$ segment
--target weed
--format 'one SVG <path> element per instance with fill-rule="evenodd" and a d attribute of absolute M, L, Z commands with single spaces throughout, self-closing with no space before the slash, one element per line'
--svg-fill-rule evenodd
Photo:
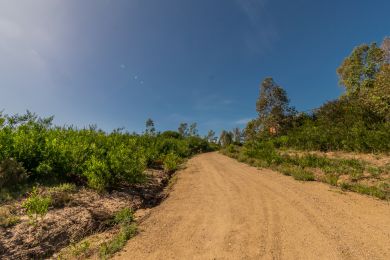
<path fill-rule="evenodd" d="M 288 164 L 283 164 L 276 167 L 274 168 L 279 171 L 283 174 L 288 176 L 292 176 L 294 179 L 304 181 L 311 181 L 315 180 L 314 175 L 313 173 L 303 169 L 302 167 L 292 165 Z"/>
<path fill-rule="evenodd" d="M 50 192 L 63 192 L 72 193 L 77 191 L 77 188 L 75 184 L 69 183 L 64 183 L 57 186 L 50 188 Z"/>
<path fill-rule="evenodd" d="M 387 191 L 381 189 L 381 188 L 373 186 L 368 186 L 360 184 L 343 183 L 342 182 L 341 187 L 344 190 L 348 190 L 356 192 L 363 194 L 374 196 L 381 199 L 385 200 L 390 198 L 390 193 Z"/>
<path fill-rule="evenodd" d="M 337 174 L 326 174 L 325 178 L 325 182 L 333 186 L 337 186 L 337 184 L 339 177 Z"/>
<path fill-rule="evenodd" d="M 16 224 L 20 221 L 19 217 L 13 214 L 11 209 L 8 207 L 3 206 L 5 207 L 0 207 L 0 227 L 8 228 Z"/>
<path fill-rule="evenodd" d="M 90 244 L 88 240 L 86 240 L 81 242 L 77 244 L 76 244 L 71 247 L 71 253 L 72 255 L 77 257 L 84 256 L 88 256 L 88 252 L 90 251 Z"/>
<path fill-rule="evenodd" d="M 38 216 L 42 218 L 47 214 L 49 207 L 50 206 L 52 202 L 51 197 L 47 196 L 41 196 L 38 192 L 38 188 L 34 187 L 28 198 L 23 202 L 22 207 L 26 209 L 28 215 L 33 222 L 34 223 L 38 222 L 37 221 Z"/>
<path fill-rule="evenodd" d="M 115 214 L 114 219 L 114 223 L 117 224 L 128 224 L 134 221 L 134 214 L 132 209 L 128 208 L 124 208 Z"/>
<path fill-rule="evenodd" d="M 134 236 L 137 232 L 137 227 L 135 223 L 130 224 L 122 226 L 118 234 L 113 238 L 109 241 L 101 245 L 99 250 L 100 254 L 101 259 L 106 259 L 111 255 L 121 250 L 128 240 Z"/>
<path fill-rule="evenodd" d="M 306 181 L 314 181 L 315 179 L 315 177 L 313 173 L 309 171 L 305 170 L 301 168 L 296 168 L 293 172 L 292 170 L 292 175 L 295 180 Z"/>
<path fill-rule="evenodd" d="M 295 167 L 288 164 L 282 164 L 280 165 L 276 167 L 275 166 L 275 170 L 276 170 L 287 176 L 291 176 L 292 174 L 292 168 Z"/>
<path fill-rule="evenodd" d="M 48 190 L 48 192 L 52 200 L 52 204 L 51 205 L 56 208 L 64 207 L 65 205 L 69 204 L 72 199 L 72 198 L 70 194 L 75 192 L 78 190 L 77 189 L 76 185 L 69 183 L 65 183 L 60 185 L 53 187 Z"/>
<path fill-rule="evenodd" d="M 167 189 L 170 190 L 171 190 L 177 181 L 178 179 L 178 175 L 176 174 L 174 175 L 170 178 L 168 183 L 167 185 Z"/>

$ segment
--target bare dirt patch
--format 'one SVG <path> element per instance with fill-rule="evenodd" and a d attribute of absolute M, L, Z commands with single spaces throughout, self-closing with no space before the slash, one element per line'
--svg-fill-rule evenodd
<path fill-rule="evenodd" d="M 110 222 L 115 213 L 124 208 L 131 208 L 135 210 L 142 208 L 147 208 L 156 205 L 163 199 L 165 195 L 162 191 L 168 182 L 170 176 L 162 171 L 156 170 L 148 171 L 149 178 L 148 182 L 142 185 L 127 186 L 123 186 L 107 193 L 101 194 L 91 190 L 83 188 L 69 194 L 53 193 L 56 198 L 57 203 L 55 208 L 51 208 L 45 217 L 36 224 L 32 224 L 21 205 L 21 201 L 15 201 L 6 205 L 2 205 L 2 208 L 11 208 L 14 217 L 17 217 L 18 223 L 9 227 L 5 225 L 0 228 L 0 259 L 35 259 L 49 257 L 55 252 L 71 243 L 77 242 L 89 235 L 105 231 L 111 227 Z"/>

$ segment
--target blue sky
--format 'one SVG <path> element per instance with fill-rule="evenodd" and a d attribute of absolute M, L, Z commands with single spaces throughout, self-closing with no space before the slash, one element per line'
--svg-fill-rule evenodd
<path fill-rule="evenodd" d="M 390 33 L 390 0 L 358 1 L 264 0 L 67 0 L 0 0 L 0 109 L 9 114 L 21 113 L 28 109 L 43 116 L 55 115 L 56 124 L 73 124 L 80 127 L 95 124 L 107 131 L 123 126 L 130 131 L 143 131 L 145 119 L 152 117 L 158 130 L 176 129 L 180 122 L 197 122 L 201 133 L 211 129 L 218 131 L 244 125 L 245 121 L 256 116 L 255 105 L 260 83 L 264 77 L 271 76 L 286 89 L 293 105 L 301 111 L 317 107 L 324 102 L 338 97 L 343 90 L 337 83 L 336 68 L 351 51 L 353 47 L 362 43 L 379 42 Z"/>

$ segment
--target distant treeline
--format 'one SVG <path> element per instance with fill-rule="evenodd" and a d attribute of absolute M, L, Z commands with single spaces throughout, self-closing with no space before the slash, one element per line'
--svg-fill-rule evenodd
<path fill-rule="evenodd" d="M 353 49 L 352 53 L 344 60 L 337 70 L 339 77 L 340 83 L 345 89 L 345 93 L 335 100 L 327 102 L 320 107 L 309 112 L 299 112 L 289 105 L 289 100 L 286 91 L 271 78 L 265 78 L 261 85 L 259 97 L 256 104 L 256 109 L 259 117 L 250 121 L 242 132 L 238 131 L 223 131 L 220 138 L 221 144 L 225 146 L 233 143 L 265 141 L 270 142 L 276 147 L 289 147 L 307 150 L 319 150 L 323 151 L 336 150 L 371 152 L 390 152 L 390 38 L 386 38 L 380 46 L 375 43 L 361 45 Z"/>

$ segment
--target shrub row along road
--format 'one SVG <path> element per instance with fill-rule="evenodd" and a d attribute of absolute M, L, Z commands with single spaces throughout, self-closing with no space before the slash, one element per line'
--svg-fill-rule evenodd
<path fill-rule="evenodd" d="M 150 215 L 140 226 L 141 233 L 130 240 L 122 252 L 115 257 L 118 259 L 390 259 L 390 203 L 354 193 L 343 193 L 339 190 L 322 183 L 296 181 L 289 177 L 267 170 L 258 170 L 217 153 L 209 153 L 197 156 L 189 161 L 186 169 L 179 173 L 177 182 L 168 199 L 151 211 Z"/>

